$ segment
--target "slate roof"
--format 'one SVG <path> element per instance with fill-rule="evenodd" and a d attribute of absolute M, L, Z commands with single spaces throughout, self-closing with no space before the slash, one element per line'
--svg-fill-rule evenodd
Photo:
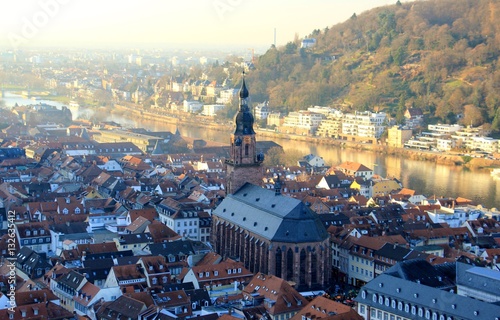
<path fill-rule="evenodd" d="M 376 307 L 377 309 L 401 316 L 405 318 L 418 319 L 426 319 L 423 317 L 418 317 L 410 312 L 406 312 L 397 308 L 393 308 L 391 304 L 379 303 L 377 298 L 383 297 L 384 303 L 386 298 L 400 302 L 421 308 L 428 309 L 432 312 L 436 312 L 440 315 L 445 315 L 445 320 L 448 316 L 453 319 L 497 319 L 500 314 L 500 306 L 463 296 L 458 295 L 454 293 L 403 279 L 398 279 L 386 273 L 384 273 L 375 278 L 363 287 L 358 295 L 354 300 L 367 305 Z M 378 302 L 373 302 L 374 298 Z M 372 297 L 375 293 L 376 297 Z"/>
<path fill-rule="evenodd" d="M 140 313 L 147 308 L 144 303 L 135 299 L 127 297 L 123 295 L 103 307 L 103 309 L 98 311 L 97 315 L 100 316 L 105 315 L 109 318 L 118 318 L 120 315 L 125 318 L 137 318 Z"/>
<path fill-rule="evenodd" d="M 87 228 L 89 223 L 85 222 L 72 222 L 74 223 L 53 224 L 49 226 L 50 229 L 56 232 L 58 232 L 64 234 L 86 233 L 88 234 Z"/>
<path fill-rule="evenodd" d="M 78 288 L 85 277 L 81 274 L 75 271 L 70 271 L 68 274 L 64 275 L 58 279 L 58 282 L 76 290 Z"/>
<path fill-rule="evenodd" d="M 383 247 L 378 250 L 375 251 L 375 254 L 395 261 L 403 261 L 408 254 L 411 250 L 400 246 L 389 243 L 386 243 Z"/>
<path fill-rule="evenodd" d="M 149 244 L 149 249 L 152 255 L 160 255 L 164 256 L 171 255 L 187 255 L 194 254 L 195 250 L 194 249 L 191 241 L 177 240 L 179 241 L 165 242 L 161 243 Z"/>
<path fill-rule="evenodd" d="M 498 271 L 482 267 L 475 266 L 457 262 L 456 265 L 457 276 L 456 277 L 457 281 L 457 285 L 466 287 L 471 288 L 475 290 L 486 292 L 497 297 L 500 293 L 500 272 Z"/>
<path fill-rule="evenodd" d="M 258 186 L 247 183 L 233 194 L 228 195 L 215 210 L 213 214 L 223 219 L 243 228 L 268 240 L 290 243 L 319 242 L 328 238 L 328 234 L 317 214 L 315 213 L 299 200 L 285 196 L 280 194 L 276 195 L 274 191 L 264 189 Z M 300 228 L 296 227 L 300 224 Z"/>
<path fill-rule="evenodd" d="M 139 233 L 135 234 L 126 234 L 120 235 L 119 240 L 120 244 L 139 244 L 153 242 L 153 240 L 150 234 L 148 233 Z"/>
<path fill-rule="evenodd" d="M 397 264 L 386 271 L 386 273 L 399 278 L 414 282 L 418 282 L 426 286 L 438 288 L 450 288 L 454 287 L 455 279 L 449 279 L 443 271 L 433 266 L 425 260 L 421 259 L 412 259 Z"/>

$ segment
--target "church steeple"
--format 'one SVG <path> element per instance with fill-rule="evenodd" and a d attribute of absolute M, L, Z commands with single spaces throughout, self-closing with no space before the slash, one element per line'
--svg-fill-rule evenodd
<path fill-rule="evenodd" d="M 243 76 L 242 84 L 239 92 L 240 108 L 234 119 L 235 123 L 235 129 L 233 134 L 231 134 L 230 158 L 226 160 L 227 172 L 226 193 L 232 193 L 241 187 L 244 183 L 248 182 L 259 185 L 262 176 L 261 167 L 264 157 L 262 153 L 257 153 L 256 148 L 256 143 L 255 132 L 253 126 L 254 122 L 254 118 L 248 104 L 249 91 L 247 89 L 244 77 Z"/>
<path fill-rule="evenodd" d="M 253 128 L 254 120 L 253 116 L 250 110 L 248 105 L 248 101 L 249 93 L 245 83 L 245 79 L 243 77 L 242 85 L 239 92 L 240 103 L 240 107 L 238 112 L 235 117 L 235 125 L 236 125 L 234 134 L 241 135 L 247 135 L 256 134 Z"/>

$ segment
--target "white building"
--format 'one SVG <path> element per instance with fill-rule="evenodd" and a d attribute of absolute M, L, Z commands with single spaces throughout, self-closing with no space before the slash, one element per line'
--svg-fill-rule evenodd
<path fill-rule="evenodd" d="M 324 115 L 307 111 L 298 111 L 296 112 L 290 112 L 289 115 L 284 118 L 284 122 L 283 126 L 296 127 L 294 128 L 304 129 L 313 132 L 316 130 L 321 122 L 325 117 Z"/>
<path fill-rule="evenodd" d="M 184 100 L 183 105 L 183 111 L 185 112 L 192 113 L 196 113 L 201 111 L 203 107 L 203 104 L 197 101 L 190 101 Z"/>
<path fill-rule="evenodd" d="M 443 134 L 451 134 L 455 132 L 463 129 L 463 126 L 456 124 L 451 125 L 445 124 L 437 124 L 435 125 L 428 125 L 428 129 L 429 131 L 438 133 Z"/>
<path fill-rule="evenodd" d="M 498 139 L 494 139 L 490 137 L 486 137 L 482 136 L 484 137 L 472 137 L 466 141 L 466 147 L 471 150 L 478 150 L 490 153 L 494 153 L 498 152 L 499 141 Z"/>
<path fill-rule="evenodd" d="M 267 101 L 264 102 L 259 104 L 254 108 L 254 116 L 256 120 L 260 120 L 267 119 L 268 116 L 270 112 L 269 106 Z"/>
<path fill-rule="evenodd" d="M 307 107 L 307 111 L 323 114 L 327 117 L 332 114 L 339 115 L 343 116 L 342 112 L 336 109 L 329 107 L 317 106 Z"/>
<path fill-rule="evenodd" d="M 221 104 L 214 104 L 210 105 L 203 105 L 203 108 L 202 115 L 214 117 L 216 115 L 218 111 L 222 110 L 225 106 Z"/>
<path fill-rule="evenodd" d="M 439 138 L 441 139 L 436 139 L 436 149 L 440 151 L 449 151 L 453 149 L 456 145 L 456 140 L 443 138 Z"/>
<path fill-rule="evenodd" d="M 236 97 L 239 91 L 239 89 L 226 89 L 228 90 L 224 90 L 220 91 L 219 96 L 219 97 L 216 102 L 219 104 L 226 104 L 231 103 L 232 100 Z"/>
<path fill-rule="evenodd" d="M 373 138 L 380 138 L 385 129 L 386 114 L 382 112 L 376 113 L 367 112 L 356 112 L 353 114 L 345 114 L 342 124 L 342 134 L 362 137 Z"/>
<path fill-rule="evenodd" d="M 441 207 L 441 209 L 437 210 L 429 211 L 425 211 L 433 223 L 446 223 L 452 228 L 457 228 L 462 227 L 464 223 L 468 220 L 476 220 L 479 216 L 481 212 L 473 212 L 469 213 L 461 209 Z"/>
<path fill-rule="evenodd" d="M 316 39 L 314 38 L 305 38 L 307 39 L 303 39 L 301 43 L 301 48 L 309 48 L 314 47 L 316 43 Z"/>

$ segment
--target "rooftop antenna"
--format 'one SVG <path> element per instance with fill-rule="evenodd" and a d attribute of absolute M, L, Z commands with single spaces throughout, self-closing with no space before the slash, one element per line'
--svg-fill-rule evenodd
<path fill-rule="evenodd" d="M 276 48 L 276 28 L 274 28 L 274 45 Z"/>

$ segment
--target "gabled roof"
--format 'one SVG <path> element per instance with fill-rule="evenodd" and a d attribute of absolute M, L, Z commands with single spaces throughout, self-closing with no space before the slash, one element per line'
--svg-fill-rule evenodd
<path fill-rule="evenodd" d="M 273 315 L 281 314 L 281 313 L 297 311 L 303 308 L 308 301 L 294 289 L 289 283 L 278 277 L 272 275 L 268 275 L 261 273 L 257 273 L 243 291 L 243 301 L 251 301 L 255 299 L 264 298 L 263 300 L 267 302 L 263 304 L 266 311 Z"/>
<path fill-rule="evenodd" d="M 373 170 L 360 163 L 356 162 L 347 161 L 338 165 L 337 168 L 339 168 L 346 171 L 351 172 L 369 171 L 369 172 L 373 171 Z"/>
<path fill-rule="evenodd" d="M 387 258 L 396 261 L 403 261 L 408 254 L 411 250 L 394 244 L 386 243 L 383 247 L 375 251 L 375 254 L 381 257 Z"/>
<path fill-rule="evenodd" d="M 179 241 L 165 242 L 161 243 L 149 244 L 149 249 L 152 255 L 160 255 L 165 256 L 172 255 L 176 256 L 177 255 L 187 255 L 194 254 L 195 250 L 194 249 L 191 241 L 177 240 Z"/>
<path fill-rule="evenodd" d="M 304 317 L 310 319 L 335 320 L 341 320 L 345 319 L 356 320 L 360 320 L 365 319 L 354 310 L 349 306 L 332 300 L 322 296 L 317 296 L 295 315 L 290 320 L 300 320 Z"/>
<path fill-rule="evenodd" d="M 98 310 L 97 314 L 101 319 L 101 315 L 105 315 L 107 317 L 111 317 L 111 319 L 117 319 L 120 315 L 124 318 L 130 318 L 134 319 L 138 317 L 139 314 L 148 307 L 142 302 L 132 298 L 123 295 L 118 298 L 110 303 L 106 303 Z"/>
<path fill-rule="evenodd" d="M 38 290 L 34 290 L 27 292 L 16 292 L 15 301 L 17 306 L 27 305 L 47 301 L 56 301 L 60 299 L 48 288 Z"/>

